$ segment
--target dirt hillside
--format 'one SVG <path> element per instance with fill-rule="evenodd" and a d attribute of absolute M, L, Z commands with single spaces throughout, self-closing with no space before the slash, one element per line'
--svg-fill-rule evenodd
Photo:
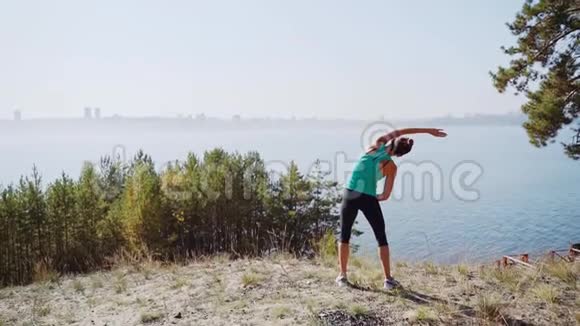
<path fill-rule="evenodd" d="M 0 289 L 0 325 L 255 325 L 407 325 L 411 324 L 470 325 L 488 324 L 513 325 L 576 325 L 580 316 L 580 299 L 578 295 L 578 264 L 550 264 L 536 270 L 517 267 L 503 270 L 490 266 L 483 267 L 462 265 L 440 266 L 428 263 L 413 265 L 398 262 L 394 268 L 395 275 L 405 287 L 400 290 L 388 292 L 382 290 L 382 278 L 378 265 L 356 258 L 352 260 L 349 278 L 353 286 L 339 289 L 334 283 L 336 271 L 331 260 L 301 260 L 281 255 L 264 259 L 236 260 L 220 257 L 195 261 L 185 265 L 161 265 L 152 261 L 120 266 L 111 271 L 72 277 L 55 277 L 27 286 Z"/>

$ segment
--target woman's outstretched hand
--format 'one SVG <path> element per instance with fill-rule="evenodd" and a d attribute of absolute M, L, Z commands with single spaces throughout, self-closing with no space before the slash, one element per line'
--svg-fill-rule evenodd
<path fill-rule="evenodd" d="M 430 129 L 429 134 L 436 137 L 446 137 L 447 135 L 447 133 L 442 130 L 444 129 L 440 129 L 434 128 L 435 129 Z"/>

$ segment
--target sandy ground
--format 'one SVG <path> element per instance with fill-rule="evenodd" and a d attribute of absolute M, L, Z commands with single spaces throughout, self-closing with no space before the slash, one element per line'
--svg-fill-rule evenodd
<path fill-rule="evenodd" d="M 235 260 L 219 257 L 192 262 L 186 266 L 176 265 L 163 266 L 153 262 L 119 266 L 114 270 L 73 277 L 62 277 L 56 281 L 39 282 L 28 286 L 0 289 L 0 325 L 279 325 L 407 325 L 411 324 L 466 325 L 576 325 L 580 316 L 580 299 L 578 295 L 578 263 L 531 270 L 516 267 L 501 271 L 492 266 L 439 266 L 428 263 L 416 265 L 395 264 L 395 276 L 403 283 L 404 289 L 389 292 L 382 290 L 382 277 L 377 265 L 356 258 L 352 260 L 350 275 L 351 287 L 339 288 L 334 283 L 336 272 L 330 259 L 301 260 L 282 255 L 265 259 Z"/>

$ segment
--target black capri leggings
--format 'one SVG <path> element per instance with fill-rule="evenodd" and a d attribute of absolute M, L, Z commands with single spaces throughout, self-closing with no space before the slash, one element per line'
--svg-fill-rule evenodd
<path fill-rule="evenodd" d="M 379 203 L 376 197 L 354 191 L 347 189 L 345 192 L 341 207 L 341 230 L 340 239 L 341 243 L 348 244 L 351 236 L 351 231 L 355 220 L 359 210 L 361 210 L 370 224 L 378 243 L 379 247 L 388 245 L 385 229 L 385 223 Z"/>

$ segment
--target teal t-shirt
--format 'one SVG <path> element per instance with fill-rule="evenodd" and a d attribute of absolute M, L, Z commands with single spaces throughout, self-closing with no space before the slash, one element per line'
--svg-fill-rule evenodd
<path fill-rule="evenodd" d="M 378 181 L 385 177 L 380 169 L 380 162 L 391 160 L 390 156 L 385 149 L 385 144 L 382 144 L 377 150 L 371 153 L 365 153 L 355 165 L 353 172 L 347 185 L 347 189 L 373 196 L 377 195 L 376 190 Z"/>

